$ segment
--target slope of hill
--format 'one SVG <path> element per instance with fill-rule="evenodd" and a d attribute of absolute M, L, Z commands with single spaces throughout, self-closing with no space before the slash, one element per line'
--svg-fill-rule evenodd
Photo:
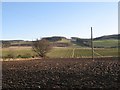
<path fill-rule="evenodd" d="M 120 42 L 119 44 L 120 38 L 120 34 L 115 34 L 113 35 L 108 35 L 95 38 L 94 39 L 94 46 L 97 47 L 109 47 L 113 48 L 120 47 Z"/>
<path fill-rule="evenodd" d="M 93 39 L 96 40 L 102 40 L 115 39 L 120 39 L 120 34 L 115 34 L 113 35 L 108 35 L 95 38 Z"/>
<path fill-rule="evenodd" d="M 66 39 L 66 37 L 58 36 L 55 36 L 51 37 L 45 37 L 41 39 L 45 39 L 51 42 L 54 42 L 59 41 L 63 39 Z"/>
<path fill-rule="evenodd" d="M 120 40 L 120 34 L 115 34 L 117 35 L 109 35 L 98 37 L 93 39 L 94 47 L 99 48 L 115 48 L 120 47 L 119 38 Z M 91 39 L 83 39 L 76 37 L 72 37 L 73 40 L 71 41 L 76 44 L 84 47 L 85 46 L 90 47 L 91 45 Z"/>
<path fill-rule="evenodd" d="M 119 47 L 119 40 L 115 39 L 117 40 L 113 39 L 108 39 L 110 40 L 95 40 L 94 43 L 94 47 L 100 48 L 104 47 L 115 48 Z"/>
<path fill-rule="evenodd" d="M 52 46 L 62 47 L 75 46 L 90 47 L 91 45 L 91 39 L 87 39 L 75 37 L 71 37 L 71 39 L 67 39 L 66 37 L 58 36 L 55 36 L 51 37 L 45 37 L 41 39 L 45 39 L 49 41 L 54 45 Z M 94 47 L 99 48 L 107 47 L 111 47 L 114 48 L 119 46 L 120 48 L 120 41 L 119 43 L 120 39 L 120 34 L 116 34 L 112 35 L 108 35 L 99 37 L 93 39 L 94 43 Z M 6 44 L 7 44 L 11 46 L 30 46 L 32 45 L 32 41 L 17 40 L 4 40 L 0 41 L 0 43 L 1 41 L 4 47 Z"/>

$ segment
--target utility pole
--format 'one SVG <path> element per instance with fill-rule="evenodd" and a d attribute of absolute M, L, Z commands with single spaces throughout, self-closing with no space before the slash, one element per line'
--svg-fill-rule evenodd
<path fill-rule="evenodd" d="M 91 29 L 91 43 L 92 55 L 92 60 L 94 60 L 94 52 L 93 39 L 93 35 L 92 26 Z"/>

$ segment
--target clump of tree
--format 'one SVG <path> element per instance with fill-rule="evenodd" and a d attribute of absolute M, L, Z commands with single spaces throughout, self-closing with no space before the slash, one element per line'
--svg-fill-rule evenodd
<path fill-rule="evenodd" d="M 34 41 L 33 42 L 32 48 L 34 52 L 35 51 L 39 57 L 44 58 L 45 58 L 47 53 L 51 50 L 51 47 L 50 42 L 44 39 L 40 40 L 36 39 L 38 40 Z"/>
<path fill-rule="evenodd" d="M 66 37 L 59 36 L 55 36 L 51 37 L 48 37 L 42 38 L 51 42 L 54 42 L 59 41 L 63 39 L 66 39 Z"/>
<path fill-rule="evenodd" d="M 7 41 L 2 41 L 2 48 L 5 48 L 10 47 L 11 43 Z"/>

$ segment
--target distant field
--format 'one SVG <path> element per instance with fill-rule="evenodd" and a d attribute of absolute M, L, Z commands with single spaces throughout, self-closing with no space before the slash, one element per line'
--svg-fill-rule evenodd
<path fill-rule="evenodd" d="M 87 49 L 83 48 L 61 48 L 63 49 L 59 48 L 54 48 L 49 54 L 48 52 L 48 56 L 54 58 L 78 58 L 91 57 L 91 55 L 92 53 L 90 48 L 85 48 Z M 96 49 L 95 48 L 94 53 L 95 51 L 94 56 L 98 57 L 107 56 L 111 56 L 115 57 L 118 56 L 118 49 L 114 48 L 108 48 L 106 49 Z"/>
<path fill-rule="evenodd" d="M 91 49 L 89 48 L 53 48 L 48 54 L 47 52 L 47 56 L 51 58 L 84 58 L 91 57 Z M 3 48 L 2 52 L 2 56 L 4 57 L 11 53 L 14 54 L 15 58 L 16 57 L 19 55 L 23 55 L 36 56 L 35 52 L 31 50 L 33 49 L 30 47 L 14 47 L 12 48 Z M 107 56 L 114 57 L 118 56 L 118 49 L 116 48 L 104 48 L 106 49 L 102 48 L 97 48 L 99 49 L 94 49 L 95 53 L 94 54 L 95 57 L 100 57 Z"/>
<path fill-rule="evenodd" d="M 56 42 L 60 42 L 61 44 L 61 42 L 64 43 L 71 43 L 70 40 L 64 39 L 61 40 Z"/>
<path fill-rule="evenodd" d="M 98 40 L 94 41 L 94 46 L 97 47 L 118 47 L 119 43 L 118 45 L 119 41 L 119 40 L 114 39 L 116 40 L 112 39 L 109 39 L 111 40 Z"/>

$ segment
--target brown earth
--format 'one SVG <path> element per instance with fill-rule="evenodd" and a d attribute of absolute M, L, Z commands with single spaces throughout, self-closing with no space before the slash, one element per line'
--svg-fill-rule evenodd
<path fill-rule="evenodd" d="M 114 87 L 116 89 L 120 88 L 120 79 L 118 78 L 120 75 L 120 63 L 118 59 L 119 58 L 114 58 L 109 57 L 105 58 L 97 58 L 93 61 L 89 58 L 80 58 L 76 59 L 72 58 L 68 58 L 64 59 L 65 58 L 59 59 L 42 59 L 32 60 L 14 61 L 3 61 L 2 64 L 3 68 L 2 69 L 3 78 L 2 81 L 2 85 L 3 89 L 9 89 L 22 88 L 20 89 L 28 88 L 31 90 L 31 89 L 40 88 L 80 88 L 111 88 L 114 90 Z"/>

